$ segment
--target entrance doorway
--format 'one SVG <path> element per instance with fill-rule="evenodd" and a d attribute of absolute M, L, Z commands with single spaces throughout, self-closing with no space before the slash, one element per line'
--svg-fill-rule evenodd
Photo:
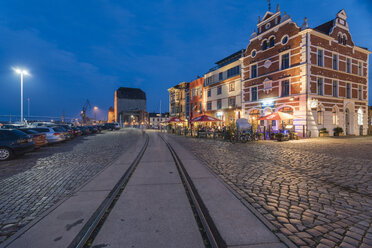
<path fill-rule="evenodd" d="M 348 108 L 346 108 L 345 113 L 345 131 L 346 135 L 350 135 L 350 112 Z"/>

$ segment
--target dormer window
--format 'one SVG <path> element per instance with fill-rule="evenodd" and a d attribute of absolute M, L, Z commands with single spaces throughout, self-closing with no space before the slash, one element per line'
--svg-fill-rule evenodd
<path fill-rule="evenodd" d="M 266 50 L 268 47 L 268 43 L 266 39 L 262 44 L 262 50 Z"/>
<path fill-rule="evenodd" d="M 271 37 L 269 41 L 269 47 L 273 47 L 275 44 L 275 38 L 273 37 Z"/>
<path fill-rule="evenodd" d="M 271 26 L 270 22 L 269 24 L 268 22 L 265 27 L 266 29 L 266 30 L 270 28 Z"/>

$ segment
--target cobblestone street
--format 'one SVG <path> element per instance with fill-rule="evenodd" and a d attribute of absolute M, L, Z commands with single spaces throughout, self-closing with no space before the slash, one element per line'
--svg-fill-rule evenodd
<path fill-rule="evenodd" d="M 8 162 L 0 162 L 0 243 L 6 239 L 61 199 L 69 195 L 112 162 L 125 150 L 138 140 L 140 132 L 135 130 L 123 130 L 121 131 L 109 132 L 88 136 L 79 137 L 66 143 L 44 147 L 37 151 Z"/>
<path fill-rule="evenodd" d="M 372 137 L 334 139 L 330 138 L 293 141 L 279 143 L 270 141 L 244 144 L 232 144 L 228 142 L 174 136 L 176 140 L 189 149 L 253 206 L 282 233 L 298 246 L 311 247 L 372 247 Z"/>

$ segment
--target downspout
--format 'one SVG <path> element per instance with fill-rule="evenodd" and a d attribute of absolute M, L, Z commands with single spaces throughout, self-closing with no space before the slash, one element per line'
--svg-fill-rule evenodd
<path fill-rule="evenodd" d="M 307 31 L 306 36 L 306 124 L 305 133 L 305 137 L 308 137 L 308 97 L 309 79 L 308 81 L 309 75 L 309 34 Z"/>

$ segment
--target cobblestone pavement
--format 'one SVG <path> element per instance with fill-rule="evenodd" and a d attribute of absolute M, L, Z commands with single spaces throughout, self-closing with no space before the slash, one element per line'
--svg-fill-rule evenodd
<path fill-rule="evenodd" d="M 44 147 L 37 151 L 11 161 L 4 162 L 0 162 L 0 243 L 43 212 L 49 208 L 59 200 L 69 195 L 76 189 L 103 169 L 136 141 L 140 135 L 139 131 L 133 130 L 106 132 L 101 134 L 79 137 L 66 143 Z"/>
<path fill-rule="evenodd" d="M 263 141 L 244 144 L 232 144 L 227 142 L 202 139 L 185 138 L 175 135 L 175 139 L 190 150 L 259 211 L 266 218 L 294 243 L 300 247 L 372 247 L 372 137 L 310 139 L 304 140 L 283 142 Z"/>

